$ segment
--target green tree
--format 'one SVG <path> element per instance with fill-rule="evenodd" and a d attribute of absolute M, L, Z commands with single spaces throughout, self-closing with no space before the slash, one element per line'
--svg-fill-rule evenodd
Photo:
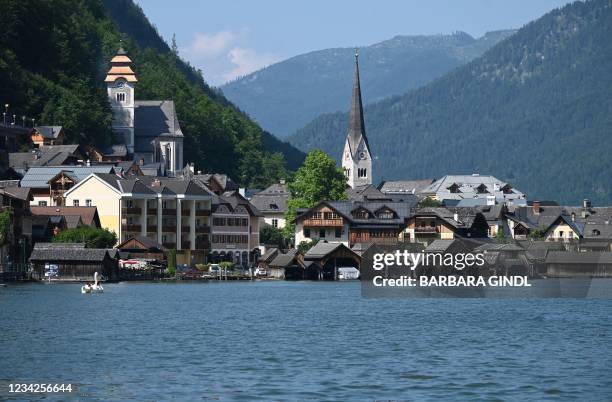
<path fill-rule="evenodd" d="M 545 236 L 547 229 L 546 227 L 542 226 L 538 227 L 540 228 L 534 229 L 533 229 L 529 232 L 528 237 L 531 240 L 543 240 Z"/>
<path fill-rule="evenodd" d="M 347 196 L 346 192 L 347 184 L 346 178 L 342 170 L 336 166 L 335 160 L 321 150 L 311 150 L 307 156 L 303 164 L 297 171 L 294 176 L 293 180 L 289 182 L 289 189 L 291 196 L 287 206 L 287 211 L 285 215 L 286 221 L 284 232 L 287 238 L 292 238 L 295 226 L 295 221 L 297 209 L 302 208 L 309 208 L 313 206 L 317 203 L 324 200 L 331 201 L 346 200 Z"/>
<path fill-rule="evenodd" d="M 503 228 L 500 228 L 497 232 L 495 236 L 495 239 L 497 243 L 508 243 L 510 239 L 506 236 L 503 230 Z"/>
<path fill-rule="evenodd" d="M 285 247 L 285 238 L 282 230 L 267 224 L 264 224 L 260 229 L 260 243 L 268 245 L 274 245 L 281 249 Z"/>
<path fill-rule="evenodd" d="M 0 213 L 0 246 L 5 244 L 8 239 L 12 221 L 13 216 L 13 212 L 10 208 L 6 208 L 5 210 Z"/>
<path fill-rule="evenodd" d="M 443 203 L 430 197 L 427 197 L 423 199 L 418 204 L 420 208 L 433 207 L 442 207 Z"/>
<path fill-rule="evenodd" d="M 112 248 L 117 242 L 117 237 L 115 233 L 103 228 L 95 228 L 88 226 L 80 226 L 76 228 L 68 229 L 62 231 L 53 237 L 53 242 L 60 243 L 85 243 L 85 247 L 90 248 Z"/>
<path fill-rule="evenodd" d="M 319 240 L 318 238 L 310 241 L 303 241 L 297 246 L 297 250 L 302 254 L 304 255 L 305 254 L 320 241 Z"/>

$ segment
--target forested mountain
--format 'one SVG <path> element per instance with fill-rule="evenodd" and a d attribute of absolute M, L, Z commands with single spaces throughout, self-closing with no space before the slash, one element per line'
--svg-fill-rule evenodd
<path fill-rule="evenodd" d="M 287 136 L 321 114 L 347 109 L 350 101 L 349 97 L 353 72 L 353 55 L 356 50 L 349 48 L 337 48 L 317 51 L 297 56 L 270 66 L 220 87 L 225 95 L 269 131 L 282 138 Z M 362 86 L 365 101 L 370 103 L 394 95 L 399 95 L 423 85 L 482 54 L 486 50 L 511 34 L 515 31 L 495 31 L 476 39 L 461 31 L 451 35 L 401 36 L 359 49 L 363 75 Z"/>
<path fill-rule="evenodd" d="M 473 173 L 492 174 L 510 182 L 533 198 L 552 199 L 574 204 L 583 198 L 591 198 L 597 203 L 612 203 L 612 65 L 612 0 L 595 0 L 574 3 L 549 13 L 521 29 L 511 37 L 492 48 L 481 57 L 426 86 L 399 97 L 394 97 L 367 107 L 365 111 L 366 128 L 374 157 L 374 171 L 378 179 L 438 177 L 445 174 Z M 291 142 L 304 150 L 321 148 L 339 159 L 345 136 L 348 119 L 346 112 L 320 116 L 291 137 Z"/>
<path fill-rule="evenodd" d="M 174 99 L 180 124 L 185 135 L 185 160 L 195 162 L 197 170 L 225 172 L 244 185 L 259 187 L 286 175 L 284 153 L 287 158 L 287 167 L 294 171 L 305 156 L 288 144 L 280 142 L 263 130 L 222 96 L 207 86 L 198 72 L 178 58 L 175 51 L 162 40 L 143 14 L 141 9 L 130 0 L 0 0 L 0 102 L 10 104 L 10 113 L 36 118 L 39 124 L 60 124 L 65 127 L 70 141 L 91 144 L 101 144 L 114 142 L 110 127 L 111 113 L 103 80 L 110 58 L 116 51 L 121 40 L 134 62 L 134 67 L 139 79 L 136 89 L 136 99 Z"/>

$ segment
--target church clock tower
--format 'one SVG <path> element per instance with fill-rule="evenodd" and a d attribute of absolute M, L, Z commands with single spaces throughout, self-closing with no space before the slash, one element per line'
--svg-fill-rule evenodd
<path fill-rule="evenodd" d="M 134 154 L 134 97 L 135 85 L 138 81 L 136 76 L 131 67 L 132 61 L 128 56 L 126 51 L 121 47 L 117 53 L 111 60 L 111 67 L 105 79 L 109 99 L 113 113 L 112 126 L 113 131 L 122 144 L 126 145 L 130 154 Z"/>
<path fill-rule="evenodd" d="M 352 96 L 352 103 L 350 113 L 349 127 L 342 157 L 342 166 L 347 177 L 348 185 L 353 188 L 372 184 L 372 160 L 369 146 L 365 131 L 360 85 L 358 57 L 358 53 L 356 50 L 355 57 L 355 75 Z"/>

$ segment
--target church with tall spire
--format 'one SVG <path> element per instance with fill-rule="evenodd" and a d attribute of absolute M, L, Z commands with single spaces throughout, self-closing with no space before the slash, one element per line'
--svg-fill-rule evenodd
<path fill-rule="evenodd" d="M 347 177 L 348 184 L 351 188 L 355 188 L 372 184 L 372 158 L 365 130 L 361 92 L 360 85 L 358 53 L 356 49 L 355 56 L 355 74 L 352 95 L 352 103 L 350 111 L 349 126 L 344 148 L 342 159 L 342 167 Z"/>

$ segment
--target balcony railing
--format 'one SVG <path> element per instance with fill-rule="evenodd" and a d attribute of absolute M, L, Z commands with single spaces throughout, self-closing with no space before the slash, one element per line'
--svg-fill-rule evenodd
<path fill-rule="evenodd" d="M 210 210 L 209 210 L 200 209 L 196 210 L 196 216 L 210 216 L 211 212 Z"/>
<path fill-rule="evenodd" d="M 184 233 L 189 233 L 190 231 L 190 226 L 181 226 L 181 232 Z"/>
<path fill-rule="evenodd" d="M 182 208 L 181 211 L 181 215 L 184 216 L 190 216 L 191 211 L 189 210 L 191 209 L 186 209 Z"/>
<path fill-rule="evenodd" d="M 185 241 L 181 242 L 181 245 L 182 249 L 190 249 L 191 247 L 191 243 L 188 241 Z"/>
<path fill-rule="evenodd" d="M 425 227 L 415 227 L 414 231 L 417 233 L 434 234 L 439 232 L 438 228 L 437 227 L 433 227 L 427 226 Z"/>
<path fill-rule="evenodd" d="M 147 210 L 147 214 L 152 215 L 156 215 L 157 213 L 157 208 L 148 208 Z"/>
<path fill-rule="evenodd" d="M 162 228 L 162 232 L 176 232 L 176 228 L 177 229 L 176 225 L 163 225 Z"/>
<path fill-rule="evenodd" d="M 176 247 L 176 243 L 172 242 L 164 242 L 163 245 L 165 248 L 170 249 L 174 249 Z"/>
<path fill-rule="evenodd" d="M 169 214 L 175 215 L 176 213 L 176 208 L 162 208 L 162 214 L 165 215 L 171 215 Z"/>
<path fill-rule="evenodd" d="M 342 218 L 332 219 L 315 219 L 309 218 L 311 219 L 305 219 L 304 222 L 303 226 L 308 227 L 343 227 L 343 220 Z"/>
<path fill-rule="evenodd" d="M 157 231 L 157 225 L 148 225 L 147 228 L 147 232 L 149 232 L 156 233 Z"/>
<path fill-rule="evenodd" d="M 140 207 L 126 207 L 125 209 L 125 213 L 127 214 L 136 215 L 140 215 L 142 210 Z"/>

